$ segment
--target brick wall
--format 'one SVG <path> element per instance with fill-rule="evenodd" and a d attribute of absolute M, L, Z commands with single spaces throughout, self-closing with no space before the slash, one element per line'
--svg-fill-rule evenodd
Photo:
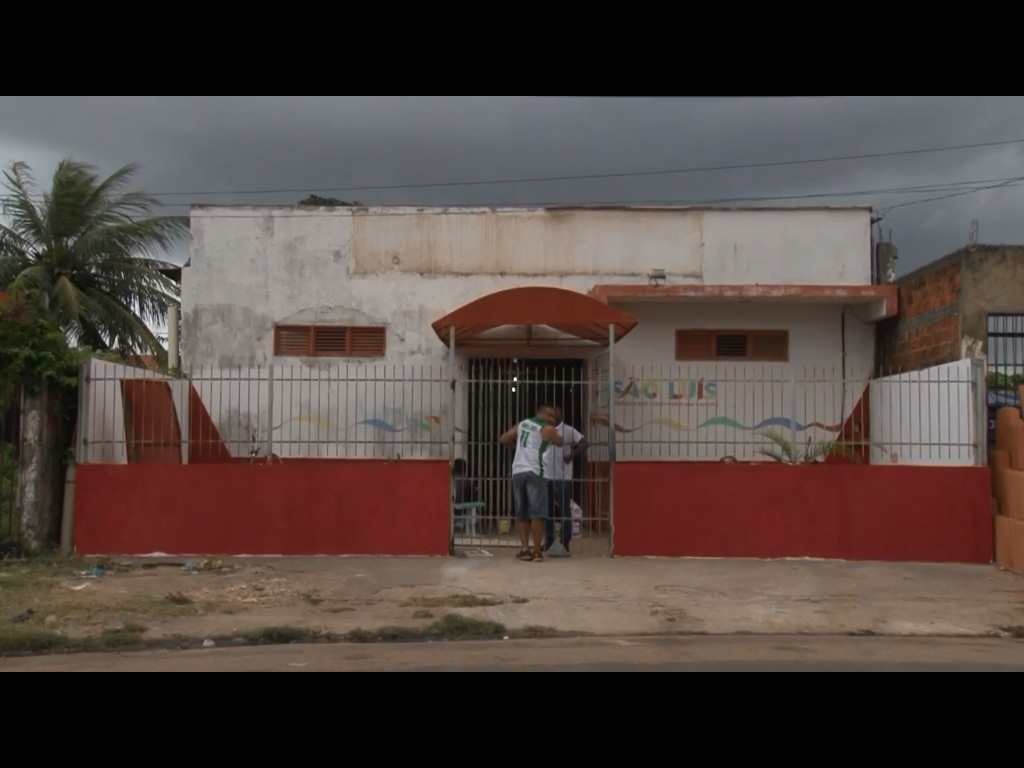
<path fill-rule="evenodd" d="M 899 316 L 883 323 L 879 330 L 879 372 L 916 370 L 954 361 L 960 358 L 960 334 L 963 279 L 963 254 L 957 253 L 918 270 L 899 280 Z"/>

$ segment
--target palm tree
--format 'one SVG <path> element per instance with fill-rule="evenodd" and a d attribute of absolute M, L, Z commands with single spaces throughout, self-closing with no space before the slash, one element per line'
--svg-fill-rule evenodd
<path fill-rule="evenodd" d="M 159 202 L 145 193 L 124 190 L 139 167 L 129 164 L 102 180 L 92 166 L 66 159 L 57 166 L 49 192 L 40 193 L 28 164 L 13 162 L 4 175 L 9 198 L 5 207 L 9 221 L 0 224 L 0 289 L 37 290 L 47 297 L 48 307 L 72 343 L 98 349 L 134 353 L 148 351 L 164 361 L 167 353 L 148 325 L 166 322 L 168 306 L 179 303 L 180 286 L 162 272 L 176 266 L 159 258 L 188 237 L 188 217 L 146 215 Z"/>

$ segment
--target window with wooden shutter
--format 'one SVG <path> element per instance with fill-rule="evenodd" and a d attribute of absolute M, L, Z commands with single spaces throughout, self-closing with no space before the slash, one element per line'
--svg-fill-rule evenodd
<path fill-rule="evenodd" d="M 312 335 L 310 327 L 286 327 L 278 326 L 275 331 L 275 345 L 274 354 L 281 356 L 306 356 L 312 354 Z"/>
<path fill-rule="evenodd" d="M 312 341 L 313 356 L 339 357 L 348 356 L 350 328 L 346 327 L 332 326 L 312 326 Z"/>
<path fill-rule="evenodd" d="M 713 350 L 714 336 L 713 332 L 704 330 L 677 330 L 676 335 L 676 360 L 683 361 L 701 361 L 713 359 Z"/>
<path fill-rule="evenodd" d="M 759 361 L 788 362 L 788 331 L 759 331 L 750 333 L 750 359 Z"/>
<path fill-rule="evenodd" d="M 735 361 L 788 362 L 788 330 L 760 330 L 756 331 L 730 330 L 687 329 L 676 331 L 675 348 L 676 360 L 686 362 Z"/>
<path fill-rule="evenodd" d="M 382 327 L 350 327 L 349 332 L 349 348 L 348 355 L 354 357 L 383 357 L 386 349 L 386 329 Z"/>
<path fill-rule="evenodd" d="M 749 351 L 749 335 L 744 333 L 735 333 L 721 332 L 715 334 L 714 355 L 716 359 L 732 359 L 737 358 L 742 359 L 748 357 Z"/>
<path fill-rule="evenodd" d="M 298 357 L 384 357 L 386 350 L 386 327 L 363 326 L 311 325 L 307 326 L 288 325 L 275 328 L 274 352 L 275 356 Z"/>

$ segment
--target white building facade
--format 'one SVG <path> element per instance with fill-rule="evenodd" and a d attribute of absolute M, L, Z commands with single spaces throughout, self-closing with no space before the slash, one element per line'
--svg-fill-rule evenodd
<path fill-rule="evenodd" d="M 573 420 L 598 443 L 607 442 L 609 425 L 617 424 L 618 459 L 756 459 L 760 455 L 754 435 L 775 428 L 798 442 L 834 439 L 858 403 L 874 365 L 875 323 L 897 312 L 894 286 L 872 284 L 871 216 L 869 208 L 732 210 L 677 208 L 338 208 L 199 206 L 192 208 L 192 253 L 182 279 L 182 368 L 197 381 L 230 379 L 210 372 L 244 370 L 245 394 L 199 393 L 233 453 L 256 432 L 275 435 L 275 452 L 282 455 L 351 456 L 346 439 L 378 456 L 394 455 L 403 436 L 419 430 L 430 447 L 411 454 L 433 456 L 454 428 L 457 454 L 471 456 L 473 441 L 486 439 L 475 421 L 493 417 L 503 426 L 528 404 L 502 394 L 496 418 L 480 398 L 484 379 L 513 378 L 550 360 L 571 368 L 571 374 L 542 373 L 551 383 L 577 381 L 586 393 L 536 388 L 546 398 L 578 398 Z M 560 316 L 557 292 L 496 295 L 513 288 L 560 288 L 629 317 L 611 349 L 594 318 Z M 445 316 L 466 305 L 479 307 L 476 321 L 447 324 Z M 318 433 L 317 441 L 294 439 L 295 430 Z"/>

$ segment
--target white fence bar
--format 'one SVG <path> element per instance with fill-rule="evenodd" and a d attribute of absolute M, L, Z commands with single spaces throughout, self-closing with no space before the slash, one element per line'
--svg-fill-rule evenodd
<path fill-rule="evenodd" d="M 259 368 L 200 369 L 183 379 L 95 359 L 89 364 L 78 451 L 80 462 L 192 461 L 216 458 L 420 458 L 467 459 L 486 484 L 501 474 L 486 443 L 536 406 L 535 398 L 575 404 L 566 418 L 591 441 L 586 465 L 593 478 L 610 471 L 610 460 L 767 461 L 780 452 L 789 461 L 815 460 L 834 448 L 857 452 L 872 463 L 975 465 L 982 442 L 977 430 L 983 391 L 970 360 L 880 379 L 858 372 L 786 365 L 618 365 L 606 354 L 562 368 L 535 361 L 474 362 L 452 390 L 453 374 L 448 365 L 412 366 L 373 364 L 276 365 Z M 601 497 L 602 514 L 610 513 L 610 499 Z"/>

